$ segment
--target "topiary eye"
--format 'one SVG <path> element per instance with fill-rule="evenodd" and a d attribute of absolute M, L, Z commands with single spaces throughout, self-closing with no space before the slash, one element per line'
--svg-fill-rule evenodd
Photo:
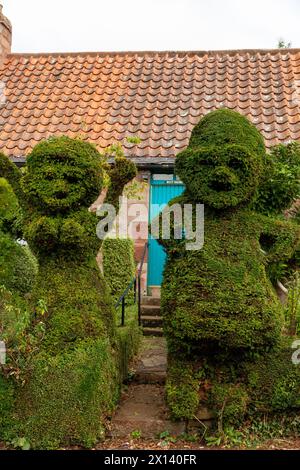
<path fill-rule="evenodd" d="M 229 161 L 229 165 L 228 166 L 233 169 L 240 170 L 238 169 L 243 169 L 244 167 L 244 163 L 240 160 L 237 159 L 237 158 L 233 158 Z"/>
<path fill-rule="evenodd" d="M 211 160 L 205 159 L 207 160 L 202 160 L 201 163 L 202 166 L 207 167 L 213 167 L 214 165 L 212 161 L 213 160 Z"/>
<path fill-rule="evenodd" d="M 44 176 L 44 180 L 48 181 L 52 181 L 54 178 L 53 174 L 47 174 Z"/>
<path fill-rule="evenodd" d="M 75 176 L 68 175 L 70 176 L 66 176 L 67 181 L 71 184 L 77 184 L 78 182 L 78 178 Z"/>

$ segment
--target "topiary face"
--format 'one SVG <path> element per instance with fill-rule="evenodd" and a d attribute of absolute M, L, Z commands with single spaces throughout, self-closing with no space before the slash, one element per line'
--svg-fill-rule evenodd
<path fill-rule="evenodd" d="M 238 204 L 251 198 L 259 183 L 259 179 L 262 168 L 262 164 L 257 157 L 250 152 L 247 148 L 240 145 L 225 145 L 221 147 L 213 146 L 208 148 L 202 147 L 192 149 L 188 149 L 178 155 L 176 162 L 176 171 L 186 186 L 189 193 L 195 201 L 203 202 L 209 206 L 218 209 L 237 206 Z"/>
<path fill-rule="evenodd" d="M 204 203 L 214 208 L 219 209 L 236 206 L 241 203 L 250 199 L 258 186 L 263 167 L 265 148 L 262 136 L 259 132 L 245 117 L 231 110 L 223 109 L 212 112 L 204 117 L 195 127 L 192 132 L 188 148 L 176 156 L 176 171 L 186 186 L 187 191 L 194 201 Z"/>
<path fill-rule="evenodd" d="M 63 213 L 83 206 L 88 207 L 95 199 L 99 194 L 102 188 L 103 180 L 102 162 L 100 154 L 93 145 L 77 140 L 70 139 L 66 137 L 53 138 L 41 143 L 35 147 L 27 160 L 27 173 L 23 179 L 22 186 L 27 199 L 30 201 L 30 205 L 35 207 L 44 213 Z"/>

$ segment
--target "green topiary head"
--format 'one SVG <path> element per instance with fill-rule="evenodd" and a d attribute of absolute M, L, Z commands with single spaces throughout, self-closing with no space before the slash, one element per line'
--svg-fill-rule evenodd
<path fill-rule="evenodd" d="M 19 198 L 21 195 L 20 190 L 20 186 L 21 172 L 13 162 L 11 162 L 9 158 L 4 154 L 0 152 L 0 177 L 2 178 L 6 178 L 9 182 L 13 189 Z"/>
<path fill-rule="evenodd" d="M 102 158 L 94 145 L 82 141 L 78 139 L 72 139 L 65 136 L 62 137 L 52 138 L 37 145 L 30 154 L 27 160 L 27 174 L 23 177 L 22 185 L 25 195 L 31 206 L 36 208 L 40 212 L 48 215 L 55 214 L 61 214 L 75 210 L 80 207 L 89 207 L 99 194 L 103 185 L 103 165 Z"/>
<path fill-rule="evenodd" d="M 265 154 L 265 148 L 263 138 L 259 132 L 245 117 L 231 110 L 222 109 L 213 112 L 204 117 L 195 127 L 192 132 L 188 148 L 179 154 L 176 159 L 176 171 L 186 186 L 187 191 L 194 201 L 204 203 L 216 209 L 234 207 L 243 202 L 250 200 L 254 194 L 259 184 L 262 172 Z"/>

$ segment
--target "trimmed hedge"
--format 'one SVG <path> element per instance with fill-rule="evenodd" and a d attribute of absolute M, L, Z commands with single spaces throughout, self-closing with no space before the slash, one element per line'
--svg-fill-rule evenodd
<path fill-rule="evenodd" d="M 137 169 L 134 163 L 126 158 L 120 156 L 116 156 L 114 164 L 108 171 L 110 181 L 108 186 L 108 190 L 106 198 L 106 203 L 112 204 L 118 213 L 119 207 L 119 198 L 123 193 L 124 186 L 130 181 L 137 175 Z"/>
<path fill-rule="evenodd" d="M 1 230 L 5 229 L 5 225 L 11 222 L 14 218 L 19 206 L 16 196 L 10 183 L 4 177 L 0 177 L 0 228 Z"/>
<path fill-rule="evenodd" d="M 32 207 L 46 215 L 68 212 L 89 206 L 98 196 L 103 186 L 103 169 L 104 161 L 94 145 L 80 140 L 63 136 L 51 138 L 38 144 L 27 158 L 26 163 L 27 170 L 21 184 L 26 198 Z"/>
<path fill-rule="evenodd" d="M 136 304 L 126 307 L 126 313 L 125 326 L 117 328 L 118 360 L 118 366 L 119 368 L 121 381 L 124 381 L 128 376 L 130 363 L 133 358 L 137 353 L 139 348 L 142 336 L 142 328 L 138 326 L 138 311 L 137 304 Z"/>
<path fill-rule="evenodd" d="M 49 354 L 47 350 L 40 352 L 32 364 L 31 385 L 17 389 L 18 399 L 15 409 L 14 416 L 20 424 L 13 431 L 25 437 L 33 449 L 56 449 L 61 446 L 72 445 L 79 445 L 89 448 L 105 437 L 106 427 L 106 418 L 110 416 L 118 403 L 122 382 L 127 378 L 129 362 L 137 352 L 141 336 L 137 321 L 137 312 L 131 306 L 127 313 L 127 326 L 116 330 L 116 340 L 113 347 L 108 338 L 97 338 L 84 340 L 73 347 L 55 355 Z"/>
<path fill-rule="evenodd" d="M 8 180 L 14 191 L 19 198 L 21 203 L 21 199 L 22 195 L 20 185 L 20 181 L 22 174 L 21 172 L 14 163 L 10 161 L 10 160 L 7 156 L 0 152 L 0 177 L 2 177 Z"/>
<path fill-rule="evenodd" d="M 104 277 L 110 288 L 111 294 L 116 302 L 123 293 L 134 276 L 136 267 L 134 257 L 134 244 L 132 239 L 121 239 L 105 238 L 102 245 L 103 267 Z M 132 303 L 133 299 L 133 289 L 131 291 L 125 301 Z"/>
<path fill-rule="evenodd" d="M 36 258 L 33 255 L 28 246 L 21 246 L 8 235 L 0 233 L 0 285 L 4 285 L 7 289 L 16 293 L 23 294 L 29 293 L 33 288 L 38 272 L 38 266 Z"/>
<path fill-rule="evenodd" d="M 46 352 L 39 354 L 35 359 L 32 366 L 32 374 L 30 385 L 18 391 L 19 398 L 17 408 L 17 413 L 22 422 L 19 433 L 25 436 L 33 448 L 46 449 L 56 449 L 63 445 L 79 444 L 91 448 L 104 434 L 104 416 L 110 415 L 117 401 L 119 388 L 119 377 L 113 350 L 108 339 L 98 337 L 94 339 L 88 338 L 80 343 L 76 343 L 72 349 L 63 351 L 55 355 L 51 355 Z"/>

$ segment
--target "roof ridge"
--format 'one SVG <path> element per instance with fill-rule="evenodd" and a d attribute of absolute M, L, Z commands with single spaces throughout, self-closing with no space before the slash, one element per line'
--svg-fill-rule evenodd
<path fill-rule="evenodd" d="M 168 54 L 173 55 L 219 55 L 243 53 L 263 53 L 261 54 L 274 53 L 285 54 L 289 52 L 294 53 L 300 52 L 300 48 L 275 48 L 271 49 L 236 49 L 214 50 L 186 50 L 178 51 L 174 50 L 144 51 L 89 51 L 67 52 L 50 52 L 16 53 L 11 53 L 6 57 L 33 57 L 52 56 L 56 57 L 69 56 L 107 56 L 122 55 L 120 56 L 129 55 L 164 55 Z"/>

